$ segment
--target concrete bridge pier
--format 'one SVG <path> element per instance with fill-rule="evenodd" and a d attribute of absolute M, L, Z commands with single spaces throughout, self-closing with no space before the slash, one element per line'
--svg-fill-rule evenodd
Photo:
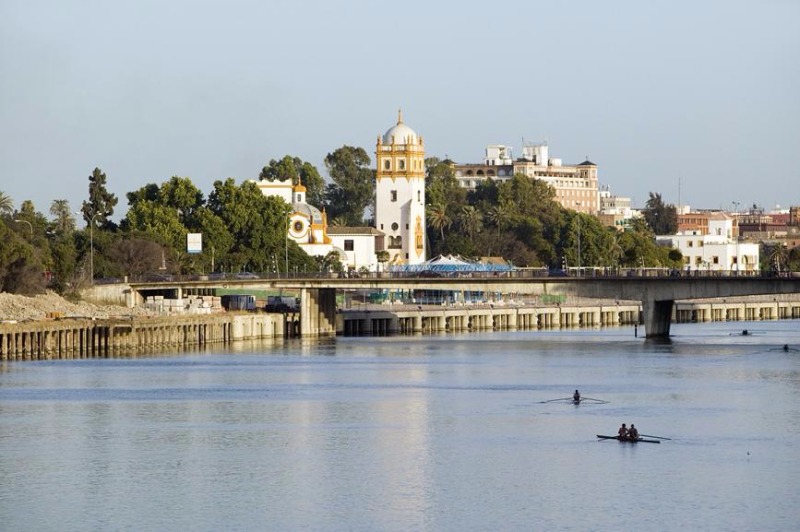
<path fill-rule="evenodd" d="M 327 288 L 311 289 L 305 288 L 300 291 L 301 321 L 301 337 L 335 335 L 336 329 L 336 288 Z"/>
<path fill-rule="evenodd" d="M 645 326 L 646 337 L 650 338 L 655 337 L 669 337 L 672 312 L 674 304 L 674 300 L 667 300 L 659 301 L 651 300 L 649 301 L 643 301 L 644 327 Z"/>

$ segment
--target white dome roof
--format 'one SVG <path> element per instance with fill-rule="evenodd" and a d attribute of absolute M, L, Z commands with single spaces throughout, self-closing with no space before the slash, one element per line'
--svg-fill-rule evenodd
<path fill-rule="evenodd" d="M 398 112 L 398 121 L 396 125 L 387 130 L 382 139 L 383 144 L 391 144 L 393 141 L 397 144 L 418 144 L 418 138 L 415 131 L 403 123 L 402 112 Z"/>

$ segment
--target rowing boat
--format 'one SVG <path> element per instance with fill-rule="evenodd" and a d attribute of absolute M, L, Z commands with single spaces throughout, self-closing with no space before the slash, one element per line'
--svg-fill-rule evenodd
<path fill-rule="evenodd" d="M 659 440 L 642 438 L 634 439 L 636 440 L 625 438 L 620 438 L 620 436 L 615 436 L 599 435 L 598 433 L 597 438 L 602 439 L 613 439 L 622 442 L 636 443 L 640 442 L 647 443 L 661 443 Z"/>

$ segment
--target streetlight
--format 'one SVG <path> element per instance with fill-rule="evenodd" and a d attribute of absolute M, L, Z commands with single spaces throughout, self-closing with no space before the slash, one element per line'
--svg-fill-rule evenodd
<path fill-rule="evenodd" d="M 95 212 L 92 216 L 89 222 L 90 236 L 90 284 L 93 284 L 94 279 L 93 258 L 93 228 L 95 217 L 100 213 Z M 75 215 L 82 215 L 82 212 L 76 212 Z"/>
<path fill-rule="evenodd" d="M 19 219 L 14 219 L 15 222 L 20 223 L 24 223 L 28 224 L 30 229 L 30 234 L 32 238 L 33 235 L 33 228 L 31 222 L 27 220 Z"/>
<path fill-rule="evenodd" d="M 737 276 L 740 269 L 739 244 L 739 239 L 740 235 L 739 230 L 739 222 L 738 209 L 741 202 L 735 201 L 732 202 L 735 209 L 734 214 L 735 231 L 736 245 L 736 268 Z"/>

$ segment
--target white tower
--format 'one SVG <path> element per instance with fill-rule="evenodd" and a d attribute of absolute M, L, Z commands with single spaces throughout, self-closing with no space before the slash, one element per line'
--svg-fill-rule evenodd
<path fill-rule="evenodd" d="M 377 139 L 376 152 L 376 194 L 375 227 L 386 235 L 385 248 L 389 253 L 391 264 L 416 264 L 424 262 L 426 258 L 425 245 L 425 186 L 424 141 L 413 130 L 403 123 L 402 111 L 398 111 L 398 123 Z"/>

